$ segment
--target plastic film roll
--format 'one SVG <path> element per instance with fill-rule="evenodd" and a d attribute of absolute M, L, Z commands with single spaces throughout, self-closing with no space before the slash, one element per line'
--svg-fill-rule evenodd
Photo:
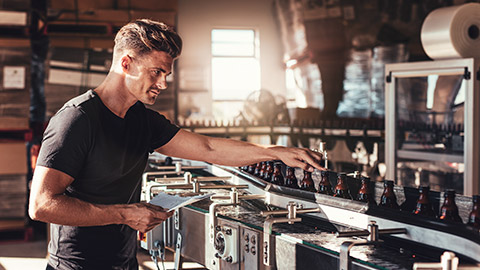
<path fill-rule="evenodd" d="M 429 57 L 433 59 L 450 59 L 457 58 L 480 57 L 480 3 L 469 3 L 462 5 L 436 9 L 427 16 L 422 26 L 421 33 L 421 40 L 423 48 Z"/>

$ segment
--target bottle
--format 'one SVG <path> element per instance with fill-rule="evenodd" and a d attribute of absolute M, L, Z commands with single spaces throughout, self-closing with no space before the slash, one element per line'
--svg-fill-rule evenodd
<path fill-rule="evenodd" d="M 252 165 L 248 165 L 247 170 L 248 173 L 253 174 L 254 174 L 255 169 L 256 165 L 257 164 L 250 164 Z"/>
<path fill-rule="evenodd" d="M 329 179 L 330 173 L 329 171 L 321 171 L 321 178 L 319 183 L 318 192 L 322 194 L 330 195 L 334 195 L 333 194 L 332 186 Z"/>
<path fill-rule="evenodd" d="M 420 194 L 418 200 L 417 198 L 416 206 L 415 210 L 413 212 L 414 214 L 427 216 L 436 217 L 432 204 L 430 202 L 428 195 L 430 190 L 430 186 L 421 186 L 419 189 Z"/>
<path fill-rule="evenodd" d="M 287 167 L 286 171 L 285 182 L 285 186 L 292 188 L 299 188 L 298 183 L 298 181 L 295 176 L 295 171 L 293 167 Z"/>
<path fill-rule="evenodd" d="M 366 202 L 369 204 L 376 205 L 376 203 L 373 194 L 371 194 L 370 189 L 370 178 L 362 176 L 361 179 L 361 186 L 358 192 L 357 196 L 357 200 L 359 201 Z"/>
<path fill-rule="evenodd" d="M 277 185 L 283 186 L 285 184 L 284 182 L 284 178 L 281 172 L 281 165 L 278 163 L 274 165 L 274 169 L 273 174 L 271 179 L 271 183 Z"/>
<path fill-rule="evenodd" d="M 456 206 L 455 199 L 455 190 L 450 189 L 445 191 L 444 196 L 444 201 L 442 206 L 440 210 L 440 217 L 438 217 L 442 220 L 445 220 L 463 223 L 463 222 L 459 215 L 458 207 Z"/>
<path fill-rule="evenodd" d="M 254 174 L 255 176 L 259 177 L 260 175 L 261 168 L 263 164 L 263 162 L 258 162 L 260 163 L 257 163 L 255 167 Z"/>
<path fill-rule="evenodd" d="M 308 171 L 304 171 L 304 176 L 302 180 L 300 185 L 300 189 L 313 192 L 317 192 L 316 191 L 312 177 L 312 173 Z"/>
<path fill-rule="evenodd" d="M 480 195 L 475 195 L 473 196 L 472 197 L 473 204 L 472 207 L 472 211 L 470 212 L 467 224 L 474 227 L 475 228 L 480 229 Z"/>
<path fill-rule="evenodd" d="M 339 173 L 337 179 L 337 184 L 333 193 L 334 193 L 333 196 L 347 199 L 352 199 L 346 181 L 346 174 L 342 173 Z"/>
<path fill-rule="evenodd" d="M 272 178 L 274 169 L 274 163 L 271 161 L 269 161 L 265 163 L 267 163 L 263 177 L 264 180 L 270 182 Z"/>
<path fill-rule="evenodd" d="M 384 190 L 382 196 L 381 195 L 380 205 L 386 207 L 395 209 L 399 209 L 399 206 L 393 189 L 394 183 L 392 180 L 385 180 L 384 183 Z"/>
<path fill-rule="evenodd" d="M 259 173 L 258 177 L 262 179 L 263 179 L 265 174 L 267 163 L 268 162 L 262 162 L 262 163 Z"/>

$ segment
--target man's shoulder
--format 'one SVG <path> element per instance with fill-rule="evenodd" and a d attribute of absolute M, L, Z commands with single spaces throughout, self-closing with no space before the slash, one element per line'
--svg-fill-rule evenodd
<path fill-rule="evenodd" d="M 78 96 L 71 99 L 64 104 L 62 108 L 60 108 L 52 118 L 52 120 L 65 121 L 71 122 L 84 121 L 88 121 L 89 117 L 87 116 L 95 112 L 96 104 L 96 96 L 92 90 L 90 90 Z"/>
<path fill-rule="evenodd" d="M 88 90 L 88 91 L 82 94 L 71 99 L 64 104 L 64 107 L 78 107 L 87 106 L 92 103 L 94 102 L 97 97 L 97 96 L 92 90 Z"/>

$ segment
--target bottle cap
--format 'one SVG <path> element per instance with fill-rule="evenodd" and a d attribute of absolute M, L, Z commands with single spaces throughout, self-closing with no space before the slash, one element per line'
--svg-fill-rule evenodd
<path fill-rule="evenodd" d="M 384 186 L 393 186 L 394 185 L 394 181 L 392 180 L 384 180 Z"/>

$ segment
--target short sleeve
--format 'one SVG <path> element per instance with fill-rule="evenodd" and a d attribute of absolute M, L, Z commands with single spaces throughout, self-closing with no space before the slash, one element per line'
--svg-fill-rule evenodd
<path fill-rule="evenodd" d="M 45 131 L 44 136 L 37 161 L 37 165 L 55 169 L 63 172 L 74 178 L 78 176 L 83 165 L 88 152 L 91 130 L 87 116 L 79 109 L 75 107 L 65 107 L 53 117 L 52 117 Z"/>
<path fill-rule="evenodd" d="M 172 123 L 162 115 L 157 112 L 148 109 L 147 111 L 152 134 L 151 139 L 152 137 L 150 148 L 150 152 L 152 152 L 156 149 L 168 143 L 176 134 L 180 128 Z"/>

